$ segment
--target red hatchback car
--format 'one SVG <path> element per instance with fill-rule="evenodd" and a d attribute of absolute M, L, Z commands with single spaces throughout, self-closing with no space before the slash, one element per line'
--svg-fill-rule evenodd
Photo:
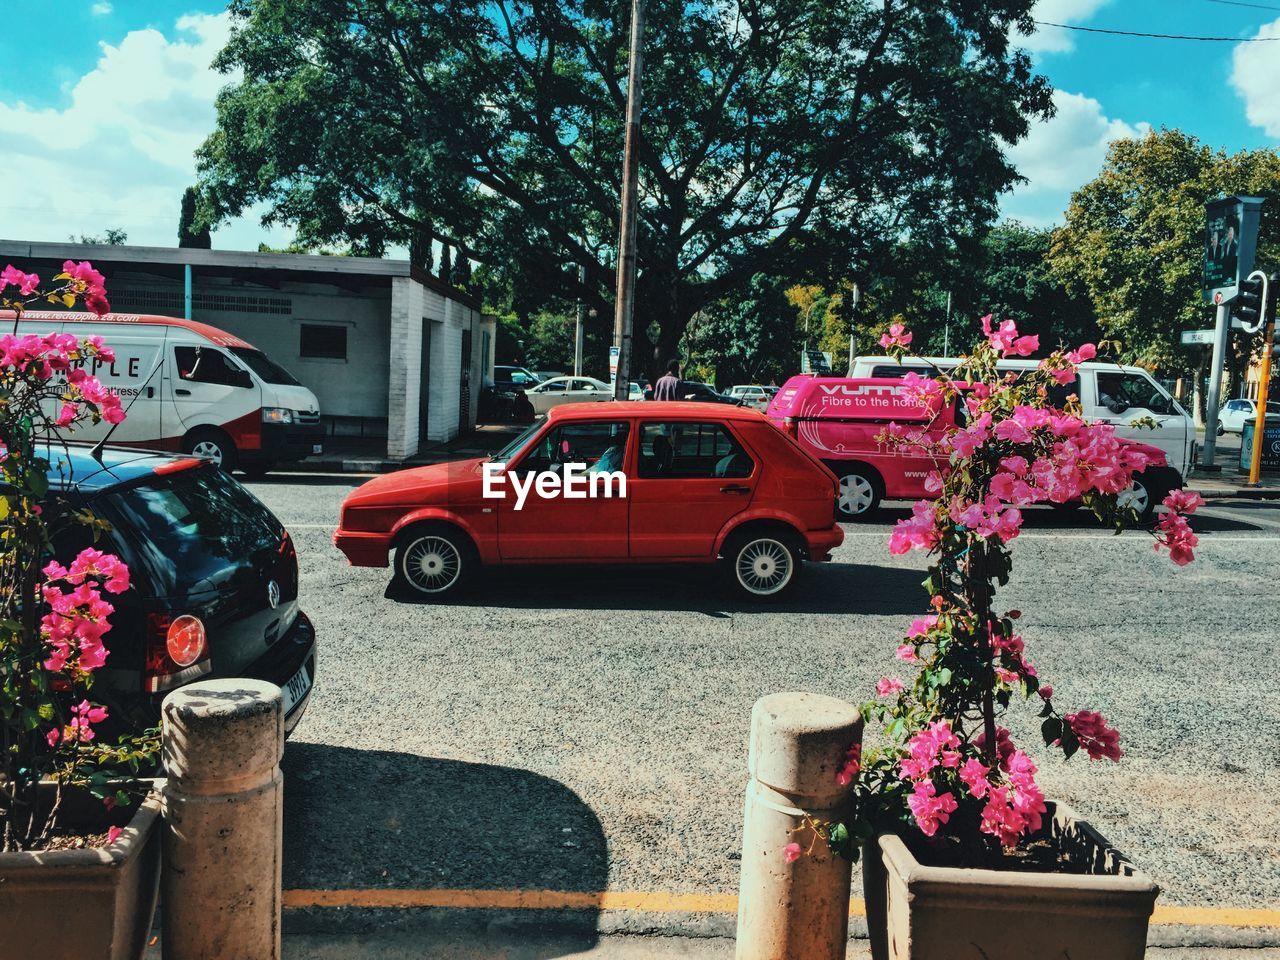
<path fill-rule="evenodd" d="M 753 599 L 780 596 L 796 579 L 804 560 L 824 561 L 845 537 L 835 518 L 836 476 L 755 410 L 684 402 L 639 403 L 571 404 L 556 407 L 495 456 L 403 470 L 373 479 L 346 497 L 334 542 L 354 566 L 385 566 L 394 550 L 396 578 L 426 597 L 442 597 L 462 589 L 484 566 L 543 563 L 721 563 L 730 583 Z"/>

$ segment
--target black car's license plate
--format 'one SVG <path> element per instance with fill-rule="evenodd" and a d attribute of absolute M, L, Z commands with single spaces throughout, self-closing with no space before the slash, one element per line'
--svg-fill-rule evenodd
<path fill-rule="evenodd" d="M 312 685 L 312 678 L 308 667 L 305 663 L 294 676 L 287 681 L 282 690 L 284 711 L 286 715 L 306 696 Z"/>

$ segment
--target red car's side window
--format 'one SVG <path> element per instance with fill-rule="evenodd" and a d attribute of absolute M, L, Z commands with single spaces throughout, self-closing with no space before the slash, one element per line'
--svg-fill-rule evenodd
<path fill-rule="evenodd" d="M 641 431 L 637 475 L 640 479 L 667 479 L 744 478 L 751 476 L 755 468 L 754 460 L 724 425 L 712 422 L 669 421 L 644 424 Z"/>

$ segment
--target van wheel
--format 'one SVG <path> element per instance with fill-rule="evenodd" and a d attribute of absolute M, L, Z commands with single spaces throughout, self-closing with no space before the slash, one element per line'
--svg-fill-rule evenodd
<path fill-rule="evenodd" d="M 1117 495 L 1117 506 L 1133 510 L 1137 515 L 1140 522 L 1144 524 L 1150 523 L 1154 515 L 1157 498 L 1157 492 L 1151 489 L 1146 479 L 1141 476 L 1135 476 L 1130 487 L 1126 490 Z"/>
<path fill-rule="evenodd" d="M 734 535 L 725 545 L 722 555 L 723 570 L 732 587 L 741 594 L 754 601 L 770 601 L 778 599 L 791 587 L 800 573 L 802 557 L 790 537 L 776 530 L 764 528 Z"/>
<path fill-rule="evenodd" d="M 237 452 L 234 444 L 226 434 L 219 430 L 208 428 L 193 430 L 184 440 L 183 449 L 186 453 L 211 460 L 229 474 L 236 466 Z"/>
<path fill-rule="evenodd" d="M 479 556 L 469 538 L 456 529 L 444 524 L 425 524 L 413 528 L 400 538 L 395 561 L 397 579 L 422 598 L 441 599 L 462 593 L 471 582 L 479 569 Z"/>
<path fill-rule="evenodd" d="M 854 466 L 847 469 L 839 476 L 837 494 L 837 506 L 841 519 L 850 520 L 863 520 L 878 507 L 882 496 L 880 478 L 864 467 Z"/>

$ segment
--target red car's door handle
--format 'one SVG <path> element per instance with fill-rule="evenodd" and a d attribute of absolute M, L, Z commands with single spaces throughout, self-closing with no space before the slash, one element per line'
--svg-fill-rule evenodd
<path fill-rule="evenodd" d="M 720 488 L 720 493 L 739 494 L 745 494 L 750 492 L 750 487 L 742 485 L 729 485 Z"/>

